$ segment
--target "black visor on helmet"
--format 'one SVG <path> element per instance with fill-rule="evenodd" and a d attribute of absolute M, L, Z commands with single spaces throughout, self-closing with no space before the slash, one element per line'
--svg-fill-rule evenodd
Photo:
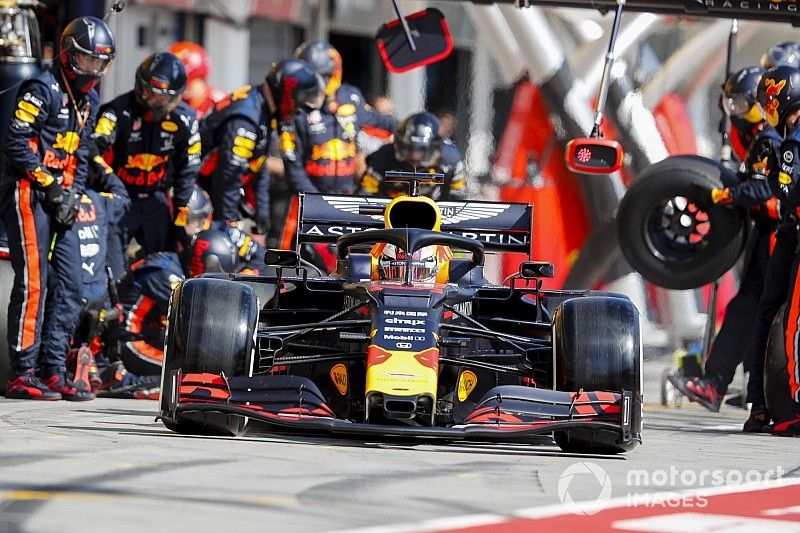
<path fill-rule="evenodd" d="M 734 94 L 727 97 L 723 96 L 723 108 L 725 112 L 731 116 L 740 116 L 749 112 L 756 103 L 756 99 L 754 95 L 748 94 Z"/>
<path fill-rule="evenodd" d="M 135 92 L 138 103 L 144 108 L 153 112 L 156 119 L 162 118 L 179 104 L 187 83 L 185 68 L 177 56 L 167 52 L 160 52 L 147 57 L 139 66 L 136 71 Z"/>

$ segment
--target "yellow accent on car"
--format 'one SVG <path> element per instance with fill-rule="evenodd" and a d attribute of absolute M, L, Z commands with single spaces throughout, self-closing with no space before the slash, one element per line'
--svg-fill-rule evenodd
<path fill-rule="evenodd" d="M 459 377 L 457 388 L 458 398 L 460 402 L 464 402 L 475 388 L 477 384 L 477 377 L 475 373 L 469 370 L 464 370 Z"/>
<path fill-rule="evenodd" d="M 348 375 L 347 368 L 344 364 L 340 363 L 332 367 L 330 371 L 330 377 L 335 387 L 342 396 L 346 395 L 348 390 Z"/>
<path fill-rule="evenodd" d="M 368 347 L 368 362 L 370 358 L 369 352 L 373 350 L 387 351 L 390 355 L 378 364 L 367 364 L 365 393 L 377 392 L 400 396 L 430 395 L 435 402 L 438 382 L 437 371 L 430 367 L 424 365 L 416 358 L 421 352 L 416 352 L 400 350 L 387 350 L 374 345 Z"/>

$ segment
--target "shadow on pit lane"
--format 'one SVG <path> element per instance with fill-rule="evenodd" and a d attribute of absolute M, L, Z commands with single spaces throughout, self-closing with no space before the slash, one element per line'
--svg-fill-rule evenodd
<path fill-rule="evenodd" d="M 146 429 L 123 431 L 116 427 L 52 425 L 48 427 L 72 430 L 109 432 L 124 436 L 136 436 L 159 437 L 178 439 L 211 440 L 238 442 L 280 443 L 311 447 L 324 446 L 350 448 L 389 449 L 453 454 L 454 453 L 474 455 L 494 455 L 498 454 L 535 457 L 590 458 L 600 460 L 626 460 L 625 454 L 617 455 L 580 454 L 563 452 L 557 447 L 551 437 L 547 435 L 535 436 L 524 442 L 498 443 L 474 441 L 446 441 L 438 439 L 383 437 L 372 437 L 368 440 L 360 440 L 326 434 L 305 432 L 301 434 L 283 429 L 279 431 L 259 423 L 255 423 L 244 434 L 236 437 L 228 436 L 191 435 L 175 433 L 157 424 L 148 424 Z M 134 424 L 144 428 L 145 424 Z"/>
<path fill-rule="evenodd" d="M 98 414 L 124 415 L 135 416 L 146 416 L 154 419 L 158 411 L 156 409 L 145 411 L 144 410 L 109 408 L 101 408 L 97 409 L 79 409 L 72 412 Z"/>

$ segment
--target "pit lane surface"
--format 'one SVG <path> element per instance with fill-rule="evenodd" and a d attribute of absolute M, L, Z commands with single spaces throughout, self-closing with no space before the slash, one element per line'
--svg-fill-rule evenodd
<path fill-rule="evenodd" d="M 631 494 L 643 495 L 666 491 L 699 489 L 701 485 L 684 472 L 709 472 L 703 487 L 716 487 L 713 472 L 736 484 L 739 474 L 751 481 L 771 470 L 790 482 L 800 481 L 799 440 L 738 433 L 746 412 L 726 405 L 718 415 L 692 405 L 677 410 L 648 405 L 645 421 L 645 444 L 627 455 L 613 457 L 565 455 L 546 439 L 540 444 L 441 444 L 433 442 L 355 440 L 296 434 L 276 435 L 257 429 L 240 438 L 180 436 L 152 420 L 157 402 L 101 399 L 81 404 L 26 402 L 1 399 L 0 404 L 0 532 L 213 531 L 322 531 L 395 526 L 411 530 L 436 525 L 431 520 L 448 518 L 439 525 L 448 531 L 485 523 L 494 524 L 505 516 L 511 520 L 523 508 L 530 516 L 539 508 L 553 515 L 565 494 L 574 502 L 611 497 L 615 503 Z M 800 508 L 779 518 L 784 523 L 800 526 Z M 799 485 L 789 487 L 790 497 L 800 504 Z M 526 525 L 518 522 L 509 522 L 507 530 L 520 531 Z M 667 506 L 651 506 L 660 513 Z"/>

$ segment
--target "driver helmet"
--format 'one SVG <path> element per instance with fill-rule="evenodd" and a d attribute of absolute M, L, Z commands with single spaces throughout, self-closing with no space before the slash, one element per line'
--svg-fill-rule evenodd
<path fill-rule="evenodd" d="M 266 82 L 277 110 L 279 120 L 284 121 L 300 106 L 311 109 L 319 109 L 324 101 L 324 82 L 321 76 L 306 61 L 299 59 L 288 59 L 273 64 L 266 77 Z"/>
<path fill-rule="evenodd" d="M 324 80 L 325 88 L 325 94 L 332 97 L 341 86 L 342 82 L 342 59 L 340 54 L 330 43 L 323 41 L 308 41 L 300 45 L 295 51 L 293 55 L 296 59 L 301 59 L 308 62 Z"/>
<path fill-rule="evenodd" d="M 188 236 L 194 235 L 211 227 L 213 210 L 213 206 L 210 197 L 207 192 L 199 186 L 195 184 L 191 196 L 187 205 L 188 211 L 186 224 L 184 230 Z"/>
<path fill-rule="evenodd" d="M 108 26 L 103 20 L 90 16 L 76 18 L 66 26 L 61 35 L 58 60 L 64 73 L 72 88 L 84 93 L 88 93 L 106 72 L 115 57 L 115 43 L 113 34 Z"/>
<path fill-rule="evenodd" d="M 188 265 L 186 269 L 189 277 L 195 277 L 206 272 L 223 272 L 234 273 L 241 272 L 254 257 L 258 249 L 256 244 L 249 235 L 234 227 L 221 223 L 194 235 L 186 252 Z"/>
<path fill-rule="evenodd" d="M 405 251 L 392 244 L 385 244 L 378 259 L 378 272 L 381 280 L 404 282 L 406 278 L 407 260 L 407 255 Z M 411 281 L 417 283 L 432 283 L 436 281 L 439 270 L 439 263 L 436 246 L 427 246 L 413 253 L 410 261 L 411 275 Z"/>
<path fill-rule="evenodd" d="M 785 41 L 771 46 L 762 56 L 760 61 L 762 66 L 766 69 L 770 69 L 779 66 L 787 65 L 789 66 L 800 67 L 800 43 L 792 41 Z"/>
<path fill-rule="evenodd" d="M 173 54 L 169 52 L 161 52 L 150 55 L 137 68 L 135 79 L 135 94 L 137 102 L 146 112 L 145 119 L 152 121 L 162 120 L 179 104 L 187 83 L 187 75 L 182 62 Z"/>
<path fill-rule="evenodd" d="M 772 126 L 780 131 L 785 125 L 785 120 L 789 115 L 800 107 L 800 69 L 786 65 L 773 68 L 764 73 L 758 85 L 757 100 L 763 109 L 766 120 Z"/>
<path fill-rule="evenodd" d="M 761 122 L 764 118 L 760 108 L 757 104 L 757 93 L 759 81 L 766 70 L 758 65 L 741 69 L 733 73 L 724 83 L 722 100 L 723 110 L 732 117 L 741 118 L 753 124 Z"/>

